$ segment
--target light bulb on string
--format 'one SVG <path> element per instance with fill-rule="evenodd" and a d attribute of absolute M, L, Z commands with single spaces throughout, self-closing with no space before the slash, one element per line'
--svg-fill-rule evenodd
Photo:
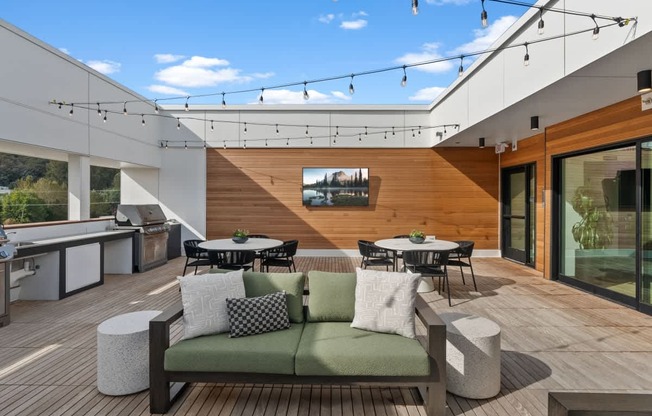
<path fill-rule="evenodd" d="M 419 11 L 418 6 L 418 0 L 412 0 L 412 13 L 414 16 L 418 15 Z"/>
<path fill-rule="evenodd" d="M 187 96 L 186 98 L 185 107 L 184 105 L 184 109 L 187 113 L 189 110 L 189 106 L 188 101 L 190 97 L 191 96 Z"/>
<path fill-rule="evenodd" d="M 405 87 L 407 83 L 406 65 L 404 65 L 403 68 L 404 74 L 401 81 L 400 85 L 403 87 Z"/>
<path fill-rule="evenodd" d="M 349 87 L 349 92 L 352 96 L 354 94 L 355 90 L 354 85 L 353 87 L 353 82 L 354 74 L 351 74 L 351 79 Z"/>
<path fill-rule="evenodd" d="M 310 98 L 307 89 L 307 83 L 305 80 L 304 82 L 303 99 L 306 100 L 308 100 Z"/>
<path fill-rule="evenodd" d="M 591 20 L 592 18 L 594 25 L 595 23 L 595 27 L 593 30 L 592 34 L 592 38 L 593 40 L 597 40 L 599 38 L 600 28 L 595 19 L 596 19 L 596 17 L 595 15 L 591 15 Z"/>
<path fill-rule="evenodd" d="M 184 149 L 187 150 L 188 149 L 187 142 L 188 141 L 184 141 Z"/>
<path fill-rule="evenodd" d="M 336 126 L 336 131 L 335 135 L 336 137 L 339 136 L 339 126 Z"/>
<path fill-rule="evenodd" d="M 247 134 L 247 124 L 248 123 L 244 122 L 244 134 Z"/>
<path fill-rule="evenodd" d="M 263 93 L 264 95 L 264 88 L 261 88 L 261 93 L 259 99 L 259 104 L 263 104 L 264 100 Z"/>
<path fill-rule="evenodd" d="M 415 138 L 415 134 L 414 129 L 411 129 L 412 134 L 412 138 Z"/>
<path fill-rule="evenodd" d="M 154 102 L 155 106 L 154 110 L 156 114 L 159 114 L 159 108 L 157 104 L 157 99 L 155 99 Z"/>
<path fill-rule="evenodd" d="M 205 140 L 204 140 L 203 144 L 203 148 L 206 149 L 207 148 L 207 144 Z"/>
<path fill-rule="evenodd" d="M 123 105 L 123 115 L 126 115 L 124 116 L 128 115 L 128 114 L 126 106 L 126 102 L 127 104 L 126 100 Z"/>
<path fill-rule="evenodd" d="M 458 77 L 462 77 L 464 73 L 464 69 L 463 64 L 464 55 L 461 55 L 460 58 L 460 65 L 458 69 Z"/>
<path fill-rule="evenodd" d="M 543 8 L 541 8 L 539 9 L 540 13 L 540 18 L 538 24 L 538 29 L 537 31 L 539 35 L 543 35 L 545 30 L 545 28 L 544 30 L 545 24 L 543 18 L 542 19 L 543 13 Z"/>
<path fill-rule="evenodd" d="M 141 114 L 141 125 L 144 127 L 146 124 L 144 117 L 144 114 Z"/>
<path fill-rule="evenodd" d="M 74 113 L 74 103 L 71 103 L 71 108 L 69 112 L 69 116 L 72 117 Z"/>
<path fill-rule="evenodd" d="M 418 135 L 421 135 L 421 126 L 418 126 Z"/>
<path fill-rule="evenodd" d="M 524 56 L 524 60 L 523 62 L 525 67 L 529 66 L 530 62 L 530 57 L 529 53 L 528 44 L 526 41 L 524 44 L 526 51 L 525 55 Z"/>
<path fill-rule="evenodd" d="M 276 124 L 275 128 L 276 126 L 276 135 L 279 135 L 279 131 L 278 124 Z"/>
<path fill-rule="evenodd" d="M 165 144 L 165 149 L 168 149 L 168 142 L 166 139 Z"/>
<path fill-rule="evenodd" d="M 177 118 L 178 123 L 177 124 L 177 130 L 180 130 L 181 127 L 180 122 L 180 118 Z"/>
<path fill-rule="evenodd" d="M 481 24 L 483 28 L 487 28 L 488 26 L 488 15 L 486 11 L 484 5 L 484 1 L 486 0 L 481 0 L 482 9 L 481 16 Z"/>
<path fill-rule="evenodd" d="M 225 94 L 226 93 L 222 92 L 222 102 L 221 104 L 223 109 L 226 108 Z"/>
<path fill-rule="evenodd" d="M 225 139 L 223 142 L 223 149 L 226 149 L 227 148 Z"/>
<path fill-rule="evenodd" d="M 58 102 L 58 109 L 61 109 L 62 107 L 63 102 L 62 104 L 62 102 Z"/>
<path fill-rule="evenodd" d="M 313 139 L 311 135 L 310 138 L 310 144 L 313 145 Z"/>
<path fill-rule="evenodd" d="M 243 142 L 243 149 L 246 149 L 247 147 L 246 142 L 246 138 Z"/>
<path fill-rule="evenodd" d="M 107 122 L 107 118 L 108 110 L 105 110 L 103 120 L 104 124 L 105 123 Z"/>
<path fill-rule="evenodd" d="M 214 131 L 214 120 L 211 120 L 211 125 L 210 127 L 211 131 Z"/>
<path fill-rule="evenodd" d="M 396 127 L 392 126 L 392 136 L 395 136 L 395 128 Z"/>
<path fill-rule="evenodd" d="M 266 148 L 268 145 L 268 141 L 269 140 L 265 139 L 265 144 Z"/>
<path fill-rule="evenodd" d="M 387 131 L 385 131 L 384 134 L 384 140 L 387 140 Z"/>
<path fill-rule="evenodd" d="M 286 146 L 289 146 L 289 138 L 287 138 L 286 141 Z"/>
<path fill-rule="evenodd" d="M 367 126 L 365 126 L 365 132 L 364 133 L 366 137 L 368 134 L 367 130 Z"/>
<path fill-rule="evenodd" d="M 306 137 L 309 136 L 309 127 L 310 126 L 306 125 L 306 129 L 305 133 Z"/>
<path fill-rule="evenodd" d="M 362 135 L 363 134 L 359 133 L 359 142 L 363 141 L 362 140 Z"/>
<path fill-rule="evenodd" d="M 98 117 L 101 117 L 102 113 L 100 108 L 100 104 L 98 101 L 97 106 L 97 111 Z"/>

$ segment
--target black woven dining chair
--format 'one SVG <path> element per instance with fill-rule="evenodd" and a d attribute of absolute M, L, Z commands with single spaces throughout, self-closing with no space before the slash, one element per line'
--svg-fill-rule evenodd
<path fill-rule="evenodd" d="M 204 240 L 193 239 L 191 240 L 187 240 L 183 242 L 184 249 L 186 257 L 183 273 L 185 277 L 187 267 L 195 267 L 195 271 L 194 274 L 197 274 L 198 267 L 203 266 L 209 266 L 213 267 L 212 263 L 208 257 L 208 250 L 198 247 L 199 242 L 200 244 Z"/>
<path fill-rule="evenodd" d="M 474 241 L 455 241 L 459 246 L 458 248 L 451 251 L 449 258 L 448 265 L 451 266 L 459 266 L 462 278 L 463 285 L 465 283 L 463 267 L 467 267 L 470 268 L 475 291 L 477 292 L 477 286 L 472 265 L 471 258 L 473 252 L 474 246 Z"/>
<path fill-rule="evenodd" d="M 450 250 L 435 250 L 429 251 L 415 250 L 403 251 L 404 270 L 414 273 L 419 273 L 424 276 L 438 277 L 438 290 L 440 294 L 444 288 L 447 293 L 449 306 L 452 306 L 450 288 L 448 278 L 447 267 Z"/>
<path fill-rule="evenodd" d="M 264 234 L 249 234 L 248 237 L 252 239 L 260 238 L 269 239 L 269 236 Z M 260 260 L 262 256 L 260 252 L 256 252 L 255 255 L 255 259 Z M 255 270 L 255 263 L 254 261 L 254 266 L 251 268 Z"/>
<path fill-rule="evenodd" d="M 251 250 L 231 250 L 227 251 L 219 250 L 209 250 L 208 253 L 211 263 L 215 266 L 221 269 L 232 270 L 241 270 L 239 269 L 247 270 L 252 269 L 255 257 L 255 251 Z"/>
<path fill-rule="evenodd" d="M 391 265 L 392 270 L 396 270 L 396 264 L 394 260 L 397 252 L 379 247 L 370 241 L 362 240 L 358 240 L 359 251 L 362 257 L 361 263 L 360 267 L 365 269 L 370 266 L 385 266 L 388 272 Z"/>
<path fill-rule="evenodd" d="M 289 240 L 284 242 L 281 246 L 261 251 L 260 270 L 262 272 L 264 268 L 268 272 L 270 266 L 277 267 L 288 267 L 289 272 L 296 271 L 295 263 L 293 258 L 296 254 L 299 242 L 298 240 Z"/>

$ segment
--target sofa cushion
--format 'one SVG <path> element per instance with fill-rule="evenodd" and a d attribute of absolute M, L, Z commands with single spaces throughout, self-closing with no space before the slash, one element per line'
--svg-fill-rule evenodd
<path fill-rule="evenodd" d="M 286 296 L 285 292 L 277 292 L 263 296 L 248 298 L 227 298 L 226 301 L 229 319 L 230 333 L 230 337 L 233 338 L 275 331 L 289 328 L 290 326 L 287 308 Z"/>
<path fill-rule="evenodd" d="M 379 332 L 394 333 L 410 338 L 415 338 L 415 302 L 421 275 L 395 272 L 372 270 L 365 270 L 356 268 L 357 282 L 355 293 L 355 314 L 351 327 Z"/>
<path fill-rule="evenodd" d="M 293 273 L 269 273 L 246 271 L 243 274 L 246 297 L 255 297 L 262 296 L 276 292 L 285 291 L 287 295 L 287 303 L 290 322 L 295 323 L 301 323 L 304 321 L 303 306 L 303 296 L 305 280 L 305 276 L 301 272 Z M 223 273 L 228 272 L 227 270 L 212 269 L 211 273 Z"/>
<path fill-rule="evenodd" d="M 281 374 L 293 374 L 295 354 L 297 349 L 303 328 L 303 324 L 296 324 L 285 330 L 238 338 L 229 338 L 229 334 L 225 333 L 181 341 L 167 349 L 165 353 L 164 365 L 165 371 L 229 372 L 243 372 Z"/>
<path fill-rule="evenodd" d="M 352 322 L 354 315 L 356 278 L 356 273 L 338 273 L 318 271 L 310 271 L 308 274 L 308 282 L 310 294 L 308 298 L 307 317 L 307 322 L 336 321 L 345 321 Z"/>
<path fill-rule="evenodd" d="M 226 297 L 243 297 L 245 293 L 245 288 L 243 283 L 242 270 L 228 272 L 222 275 L 191 275 L 178 277 L 184 311 L 183 319 L 184 327 L 184 340 L 204 335 L 220 333 L 229 331 L 229 320 L 227 312 Z"/>
<path fill-rule="evenodd" d="M 377 333 L 351 328 L 348 322 L 306 322 L 296 355 L 295 369 L 296 375 L 361 376 L 424 376 L 429 374 L 429 360 L 426 352 L 418 341 L 393 334 Z"/>

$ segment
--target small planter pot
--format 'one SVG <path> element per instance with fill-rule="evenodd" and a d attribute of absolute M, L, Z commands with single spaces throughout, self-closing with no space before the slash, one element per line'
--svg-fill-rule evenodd
<path fill-rule="evenodd" d="M 247 237 L 232 237 L 232 241 L 238 244 L 242 244 L 246 242 L 249 238 Z"/>
<path fill-rule="evenodd" d="M 425 240 L 425 238 L 423 237 L 409 237 L 409 241 L 415 244 L 420 244 L 424 242 Z"/>

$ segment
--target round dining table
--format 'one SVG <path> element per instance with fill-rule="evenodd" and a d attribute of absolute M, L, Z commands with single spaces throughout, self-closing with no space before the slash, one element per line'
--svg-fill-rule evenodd
<path fill-rule="evenodd" d="M 398 252 L 409 251 L 451 250 L 455 249 L 460 246 L 456 243 L 451 241 L 434 239 L 435 238 L 428 238 L 421 244 L 413 243 L 407 238 L 393 238 L 375 241 L 377 242 L 373 243 L 379 247 Z M 422 280 L 417 290 L 419 292 L 429 292 L 434 291 L 434 284 L 432 278 L 429 276 L 422 276 Z"/>
<path fill-rule="evenodd" d="M 239 250 L 246 250 L 259 251 L 277 247 L 282 245 L 283 241 L 274 239 L 264 238 L 249 238 L 245 243 L 235 243 L 230 237 L 225 239 L 221 239 L 209 240 L 199 243 L 198 246 L 203 249 L 210 250 L 228 251 Z"/>

